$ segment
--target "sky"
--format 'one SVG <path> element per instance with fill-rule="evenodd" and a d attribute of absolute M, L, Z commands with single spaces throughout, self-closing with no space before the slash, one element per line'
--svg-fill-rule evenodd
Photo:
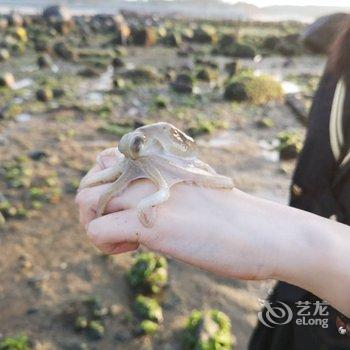
<path fill-rule="evenodd" d="M 299 6 L 305 5 L 328 6 L 339 6 L 350 7 L 350 1 L 348 0 L 246 0 L 246 2 L 253 4 L 260 7 L 264 6 L 277 5 L 301 5 Z M 237 0 L 225 0 L 226 2 L 233 3 L 237 2 Z"/>

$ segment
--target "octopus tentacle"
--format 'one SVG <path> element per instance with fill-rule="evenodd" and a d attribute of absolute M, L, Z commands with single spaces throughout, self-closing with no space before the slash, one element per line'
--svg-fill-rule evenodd
<path fill-rule="evenodd" d="M 120 176 L 121 172 L 122 172 L 122 168 L 121 164 L 120 164 L 115 165 L 115 166 L 101 170 L 101 171 L 91 174 L 90 174 L 82 179 L 79 189 L 83 189 L 89 187 L 95 186 L 113 181 Z"/>
<path fill-rule="evenodd" d="M 156 162 L 158 168 L 163 172 L 172 175 L 177 178 L 185 182 L 191 182 L 201 186 L 203 186 L 215 188 L 232 189 L 234 186 L 232 179 L 218 174 L 210 167 L 206 169 L 205 167 L 198 167 L 196 162 L 191 162 L 193 161 L 177 164 L 177 163 L 165 161 L 161 158 L 158 159 L 154 158 L 153 161 Z"/>
<path fill-rule="evenodd" d="M 170 191 L 169 186 L 167 182 L 160 172 L 155 168 L 146 165 L 143 167 L 146 174 L 153 183 L 159 188 L 158 191 L 140 201 L 137 207 L 137 213 L 138 217 L 142 224 L 146 227 L 152 227 L 154 223 L 156 217 L 155 206 L 160 204 L 164 202 L 168 199 L 170 195 Z"/>
<path fill-rule="evenodd" d="M 126 188 L 129 183 L 137 179 L 144 177 L 144 174 L 142 170 L 138 168 L 128 164 L 125 170 L 115 182 L 113 182 L 109 189 L 100 197 L 97 207 L 97 211 L 96 213 L 97 217 L 101 217 L 104 213 L 108 203 L 111 199 L 113 197 L 119 194 L 122 190 Z"/>

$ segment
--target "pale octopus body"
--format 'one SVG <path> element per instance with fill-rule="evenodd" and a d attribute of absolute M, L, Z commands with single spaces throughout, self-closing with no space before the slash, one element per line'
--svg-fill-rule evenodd
<path fill-rule="evenodd" d="M 196 144 L 193 139 L 169 123 L 160 122 L 138 128 L 122 137 L 118 146 L 119 151 L 123 154 L 123 158 L 114 166 L 103 170 L 82 180 L 80 188 L 84 188 L 112 182 L 111 186 L 100 198 L 97 209 L 97 216 L 103 215 L 107 205 L 111 198 L 117 195 L 126 188 L 129 183 L 138 179 L 149 179 L 156 185 L 158 190 L 153 194 L 141 200 L 137 207 L 138 218 L 145 227 L 152 227 L 156 216 L 154 208 L 169 199 L 171 186 L 182 181 L 206 187 L 222 189 L 233 189 L 232 179 L 218 174 L 207 164 L 196 158 L 193 153 Z"/>

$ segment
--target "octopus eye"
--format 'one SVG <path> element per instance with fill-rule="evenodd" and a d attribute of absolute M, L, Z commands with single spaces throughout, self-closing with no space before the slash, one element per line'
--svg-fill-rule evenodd
<path fill-rule="evenodd" d="M 140 136 L 136 136 L 133 140 L 131 145 L 130 147 L 133 154 L 138 154 L 140 151 L 144 143 L 144 137 Z"/>

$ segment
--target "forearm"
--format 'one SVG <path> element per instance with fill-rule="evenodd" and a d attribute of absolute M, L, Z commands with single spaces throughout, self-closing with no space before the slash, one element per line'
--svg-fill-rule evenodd
<path fill-rule="evenodd" d="M 271 275 L 270 277 L 297 285 L 328 301 L 332 305 L 350 317 L 350 228 L 346 226 L 297 209 L 277 204 L 248 195 L 238 191 L 232 191 L 234 214 L 235 229 L 239 229 L 246 234 L 256 237 L 256 232 L 261 232 L 260 236 L 264 241 L 265 251 L 267 255 L 264 260 L 269 265 L 264 267 Z M 255 252 L 258 256 L 262 252 Z"/>

